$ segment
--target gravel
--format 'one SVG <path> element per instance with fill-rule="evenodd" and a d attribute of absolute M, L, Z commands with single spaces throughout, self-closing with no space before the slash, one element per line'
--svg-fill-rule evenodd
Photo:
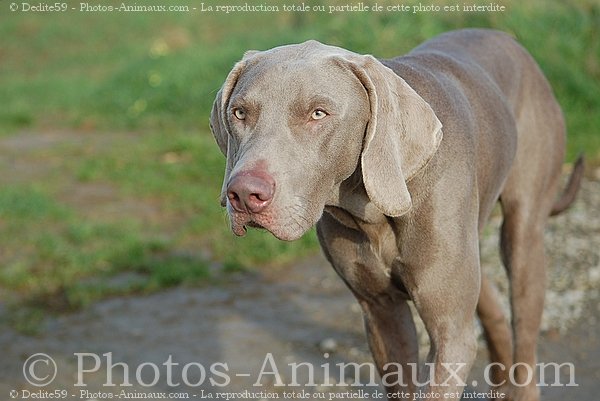
<path fill-rule="evenodd" d="M 546 230 L 545 241 L 547 260 L 547 285 L 546 300 L 542 324 L 542 331 L 557 330 L 564 334 L 581 316 L 586 300 L 599 298 L 600 276 L 600 181 L 584 180 L 578 198 L 569 210 L 560 215 L 550 219 Z M 497 286 L 502 294 L 503 305 L 507 314 L 509 310 L 508 299 L 508 282 L 498 254 L 500 215 L 493 217 L 486 236 L 481 245 L 483 271 L 488 275 Z"/>

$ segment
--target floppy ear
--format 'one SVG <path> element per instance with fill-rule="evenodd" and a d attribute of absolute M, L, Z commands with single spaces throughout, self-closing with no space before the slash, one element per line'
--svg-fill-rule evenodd
<path fill-rule="evenodd" d="M 219 90 L 213 103 L 210 119 L 210 127 L 217 143 L 223 154 L 227 156 L 227 149 L 229 134 L 229 128 L 227 116 L 227 109 L 230 97 L 236 84 L 246 65 L 246 62 L 243 58 L 241 62 L 236 63 L 226 79 L 220 90 Z"/>
<path fill-rule="evenodd" d="M 442 139 L 441 123 L 428 103 L 422 98 L 400 77 L 372 56 L 354 55 L 346 58 L 351 63 L 350 67 L 366 89 L 370 104 L 371 116 L 367 126 L 361 157 L 363 181 L 370 200 L 387 216 L 396 217 L 406 213 L 413 205 L 406 184 L 411 179 L 431 160 Z"/>
<path fill-rule="evenodd" d="M 223 154 L 227 156 L 227 147 L 229 135 L 228 126 L 227 115 L 226 115 L 230 97 L 237 82 L 244 70 L 249 59 L 256 54 L 261 52 L 254 50 L 250 50 L 245 52 L 242 60 L 235 64 L 233 68 L 226 78 L 225 82 L 218 92 L 212 108 L 210 119 L 210 127 L 214 137 Z"/>
<path fill-rule="evenodd" d="M 229 140 L 230 134 L 227 113 L 227 109 L 230 97 L 238 81 L 246 66 L 248 58 L 259 52 L 256 51 L 249 51 L 244 54 L 244 58 L 236 64 L 228 75 L 223 85 L 217 94 L 212 109 L 210 119 L 210 128 L 221 151 L 225 155 L 227 160 L 223 185 L 220 200 L 223 207 L 226 203 L 226 185 L 233 167 L 237 145 Z"/>

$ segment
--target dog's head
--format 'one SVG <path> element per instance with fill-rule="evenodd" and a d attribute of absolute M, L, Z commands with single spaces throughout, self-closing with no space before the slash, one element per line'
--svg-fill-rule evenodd
<path fill-rule="evenodd" d="M 358 55 L 343 49 L 310 41 L 303 44 L 284 46 L 261 52 L 249 52 L 235 65 L 216 97 L 211 116 L 211 128 L 221 151 L 228 157 L 220 202 L 227 207 L 233 232 L 243 236 L 246 226 L 265 228 L 279 239 L 288 240 L 297 239 L 316 223 L 331 199 L 339 199 L 340 184 L 361 167 L 362 180 L 370 201 L 386 216 L 400 216 L 411 208 L 411 200 L 406 184 L 432 157 L 441 140 L 441 125 L 430 106 L 399 77 L 373 57 Z"/>

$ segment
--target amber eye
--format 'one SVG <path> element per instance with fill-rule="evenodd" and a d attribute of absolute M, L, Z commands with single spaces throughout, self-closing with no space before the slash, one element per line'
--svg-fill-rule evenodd
<path fill-rule="evenodd" d="M 233 112 L 234 116 L 239 120 L 244 120 L 246 116 L 246 114 L 244 110 L 240 108 L 237 108 L 233 110 Z"/>
<path fill-rule="evenodd" d="M 311 117 L 314 120 L 318 120 L 322 119 L 328 115 L 324 110 L 320 109 L 317 109 L 312 112 Z"/>

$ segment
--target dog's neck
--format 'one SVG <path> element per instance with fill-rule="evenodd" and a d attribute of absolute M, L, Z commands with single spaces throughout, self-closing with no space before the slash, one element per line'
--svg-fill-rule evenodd
<path fill-rule="evenodd" d="M 378 224 L 386 221 L 386 217 L 375 205 L 369 198 L 363 183 L 360 167 L 348 178 L 341 183 L 333 190 L 330 198 L 325 207 L 325 212 L 329 213 L 341 223 L 349 227 L 357 229 L 361 223 L 372 224 Z"/>

